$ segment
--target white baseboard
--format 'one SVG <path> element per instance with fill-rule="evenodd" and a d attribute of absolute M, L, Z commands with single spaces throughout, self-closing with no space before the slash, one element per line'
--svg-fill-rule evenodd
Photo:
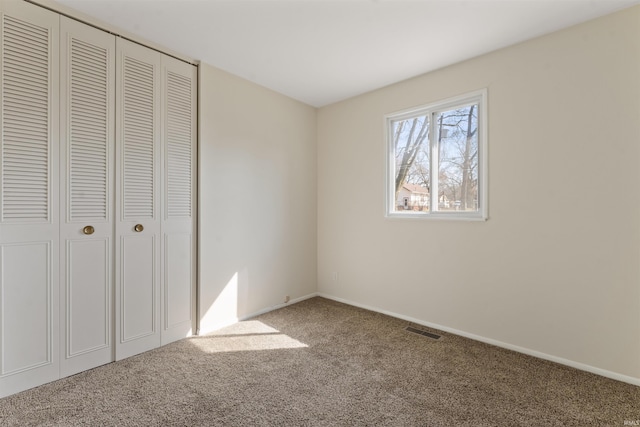
<path fill-rule="evenodd" d="M 640 386 L 640 379 L 595 367 L 589 365 L 555 356 L 526 348 L 477 335 L 441 325 L 425 321 L 363 304 L 326 294 L 321 292 L 316 294 L 318 296 L 357 307 L 376 312 L 424 326 L 440 330 L 474 340 L 546 360 L 605 377 L 638 386 Z"/>
<path fill-rule="evenodd" d="M 247 320 L 247 319 L 279 309 L 299 302 L 318 296 L 318 293 L 312 293 L 301 297 L 293 299 L 288 302 L 265 308 L 260 310 L 246 315 L 239 318 L 239 321 Z"/>
<path fill-rule="evenodd" d="M 195 336 L 204 336 L 208 334 L 239 322 L 241 320 L 236 317 L 229 317 L 231 318 L 226 318 L 215 323 L 209 324 L 207 328 L 200 328 Z"/>
<path fill-rule="evenodd" d="M 288 303 L 284 303 L 269 307 L 241 316 L 227 317 L 219 320 L 215 323 L 209 324 L 206 329 L 200 328 L 197 335 L 203 336 L 239 322 L 263 314 L 294 304 L 301 301 L 315 297 L 318 293 L 312 293 L 301 297 L 290 300 Z"/>

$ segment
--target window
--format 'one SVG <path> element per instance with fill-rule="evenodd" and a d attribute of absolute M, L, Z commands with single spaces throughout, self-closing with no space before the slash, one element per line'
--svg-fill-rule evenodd
<path fill-rule="evenodd" d="M 414 217 L 482 220 L 487 218 L 487 211 L 486 90 L 476 92 L 407 111 L 392 114 L 386 117 L 388 149 L 387 166 L 387 217 Z"/>

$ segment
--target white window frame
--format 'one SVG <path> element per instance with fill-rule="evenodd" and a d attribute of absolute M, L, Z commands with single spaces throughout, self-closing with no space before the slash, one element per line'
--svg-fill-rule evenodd
<path fill-rule="evenodd" d="M 385 115 L 385 161 L 386 165 L 385 184 L 386 189 L 385 216 L 389 218 L 411 218 L 457 220 L 478 221 L 486 221 L 488 217 L 488 151 L 487 88 L 472 92 L 425 105 Z M 471 212 L 465 211 L 444 211 L 432 210 L 434 206 L 438 207 L 437 168 L 433 167 L 433 163 L 437 162 L 437 157 L 432 157 L 432 165 L 430 165 L 432 188 L 430 192 L 430 208 L 429 212 L 401 211 L 395 211 L 396 198 L 395 185 L 396 172 L 394 139 L 392 122 L 427 115 L 430 121 L 429 133 L 430 149 L 437 156 L 436 127 L 431 125 L 436 114 L 441 111 L 474 103 L 478 103 L 478 211 Z"/>

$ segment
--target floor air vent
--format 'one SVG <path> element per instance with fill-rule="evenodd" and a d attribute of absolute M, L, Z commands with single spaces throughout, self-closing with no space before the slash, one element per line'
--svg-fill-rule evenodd
<path fill-rule="evenodd" d="M 413 333 L 428 337 L 429 338 L 436 340 L 440 339 L 442 337 L 439 335 L 435 334 L 408 326 L 404 329 L 406 330 Z"/>

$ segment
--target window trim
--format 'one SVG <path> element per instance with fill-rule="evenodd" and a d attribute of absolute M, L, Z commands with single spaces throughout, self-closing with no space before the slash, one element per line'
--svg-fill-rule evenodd
<path fill-rule="evenodd" d="M 482 221 L 488 220 L 488 138 L 487 88 L 475 91 L 412 108 L 391 113 L 384 116 L 385 172 L 385 217 L 392 219 L 398 218 L 407 219 L 432 219 L 449 220 Z M 395 182 L 395 148 L 393 144 L 393 121 L 403 120 L 420 115 L 432 114 L 454 107 L 458 107 L 474 103 L 478 103 L 478 124 L 479 128 L 478 137 L 478 211 L 474 212 L 446 211 L 412 212 L 399 212 L 395 210 L 396 199 Z M 429 126 L 429 139 L 433 149 L 435 138 L 436 126 Z M 432 174 L 437 172 L 430 168 Z"/>

